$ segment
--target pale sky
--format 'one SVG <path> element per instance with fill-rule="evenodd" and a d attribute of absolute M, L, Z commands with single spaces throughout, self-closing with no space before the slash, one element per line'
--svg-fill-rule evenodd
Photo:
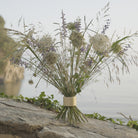
<path fill-rule="evenodd" d="M 118 30 L 123 31 L 124 28 L 126 28 L 133 31 L 138 30 L 138 0 L 0 0 L 0 13 L 4 18 L 6 22 L 6 27 L 9 27 L 11 23 L 16 28 L 17 24 L 18 21 L 21 16 L 25 19 L 26 23 L 34 23 L 41 22 L 43 25 L 45 31 L 51 32 L 53 27 L 53 22 L 60 22 L 61 12 L 62 9 L 65 12 L 67 20 L 71 21 L 75 20 L 78 16 L 82 18 L 86 16 L 88 20 L 93 19 L 96 15 L 97 12 L 107 4 L 107 2 L 110 2 L 110 6 L 111 8 L 110 12 L 111 16 L 111 30 Z"/>

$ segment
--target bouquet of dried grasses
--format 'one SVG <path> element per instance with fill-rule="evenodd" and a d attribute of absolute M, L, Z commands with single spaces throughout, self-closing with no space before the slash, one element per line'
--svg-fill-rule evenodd
<path fill-rule="evenodd" d="M 90 80 L 95 80 L 97 76 L 101 74 L 103 70 L 108 70 L 109 74 L 109 78 L 111 82 L 114 80 L 113 75 L 112 76 L 114 70 L 116 77 L 119 81 L 118 75 L 120 71 L 125 72 L 129 72 L 129 63 L 137 65 L 138 58 L 134 52 L 132 56 L 129 56 L 129 51 L 132 50 L 131 43 L 131 38 L 138 36 L 138 32 L 121 37 L 117 37 L 115 41 L 104 34 L 109 27 L 110 23 L 109 15 L 108 17 L 107 15 L 109 8 L 109 3 L 99 12 L 95 21 L 99 21 L 103 17 L 104 25 L 98 29 L 94 29 L 94 20 L 92 20 L 87 24 L 85 16 L 84 19 L 84 26 L 79 18 L 72 22 L 67 23 L 65 19 L 65 15 L 62 11 L 62 24 L 56 23 L 59 26 L 57 34 L 55 35 L 56 39 L 48 35 L 43 36 L 42 39 L 36 38 L 34 26 L 28 29 L 24 28 L 26 29 L 23 33 L 15 30 L 9 29 L 7 30 L 13 34 L 20 36 L 20 42 L 23 51 L 30 50 L 32 54 L 27 58 L 21 57 L 20 64 L 32 70 L 34 76 L 38 76 L 42 79 L 54 86 L 64 95 L 64 103 L 63 108 L 59 114 L 57 115 L 57 119 L 62 119 L 69 122 L 71 124 L 82 122 L 87 120 L 84 114 L 77 108 L 76 103 L 76 96 Z M 14 61 L 15 57 L 11 60 Z"/>

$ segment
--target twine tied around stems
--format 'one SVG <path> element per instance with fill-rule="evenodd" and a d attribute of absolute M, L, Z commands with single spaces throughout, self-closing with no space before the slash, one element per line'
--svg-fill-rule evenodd
<path fill-rule="evenodd" d="M 74 97 L 63 97 L 63 105 L 66 106 L 76 106 L 76 96 L 72 96 Z"/>

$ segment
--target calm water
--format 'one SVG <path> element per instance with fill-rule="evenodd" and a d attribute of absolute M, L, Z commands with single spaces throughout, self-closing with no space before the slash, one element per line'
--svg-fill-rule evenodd
<path fill-rule="evenodd" d="M 116 84 L 112 84 L 107 88 L 103 82 L 102 80 L 96 83 L 91 83 L 83 90 L 81 94 L 77 96 L 77 105 L 83 113 L 92 113 L 97 112 L 108 117 L 118 118 L 122 118 L 122 116 L 118 113 L 120 112 L 126 115 L 127 116 L 131 115 L 133 119 L 134 119 L 138 120 L 138 72 L 136 68 L 133 68 L 130 75 L 126 75 L 122 77 L 121 78 L 121 85 Z M 29 86 L 28 81 L 31 77 L 31 73 L 26 71 L 25 73 L 25 77 L 21 85 L 20 83 L 15 85 L 19 90 L 20 85 L 22 86 L 21 87 L 20 91 L 16 92 L 18 91 L 14 92 L 15 95 L 21 94 L 26 97 L 33 97 L 38 96 L 43 90 L 48 95 L 54 94 L 55 99 L 58 99 L 62 105 L 62 100 L 63 96 L 59 93 L 57 89 L 56 89 L 50 85 L 48 85 L 43 81 L 42 80 L 37 88 L 35 88 L 36 82 L 37 84 L 38 79 L 34 78 L 32 78 L 34 80 L 34 84 Z"/>

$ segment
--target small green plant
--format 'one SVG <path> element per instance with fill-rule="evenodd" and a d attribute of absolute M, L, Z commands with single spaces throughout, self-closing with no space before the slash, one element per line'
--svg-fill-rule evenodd
<path fill-rule="evenodd" d="M 3 98 L 8 98 L 8 96 L 3 93 L 0 93 L 0 97 Z"/>
<path fill-rule="evenodd" d="M 108 120 L 115 124 L 117 124 L 122 125 L 120 124 L 115 120 L 112 118 L 108 118 L 105 120 Z"/>
<path fill-rule="evenodd" d="M 134 120 L 133 120 L 131 116 L 128 117 L 121 113 L 118 113 L 121 115 L 126 119 L 128 120 L 127 125 L 128 126 L 137 130 L 138 130 L 138 121 Z"/>
<path fill-rule="evenodd" d="M 60 111 L 62 107 L 61 106 L 57 100 L 54 100 L 54 95 L 48 96 L 46 96 L 45 92 L 41 92 L 41 94 L 36 98 L 29 98 L 25 97 L 25 100 L 29 103 L 31 103 L 39 106 L 43 108 L 45 108 L 49 110 L 56 111 L 54 112 L 59 112 Z"/>
<path fill-rule="evenodd" d="M 129 122 L 128 120 L 127 126 L 128 126 L 137 130 L 138 132 L 138 121 L 130 120 Z"/>
<path fill-rule="evenodd" d="M 105 121 L 107 118 L 106 117 L 101 115 L 98 113 L 94 113 L 92 114 L 86 114 L 87 117 L 96 119 Z"/>
<path fill-rule="evenodd" d="M 122 125 L 126 125 L 127 123 L 127 127 L 128 126 L 137 130 L 138 130 L 138 121 L 132 119 L 130 115 L 129 118 L 124 115 L 125 114 L 120 113 L 122 116 L 128 120 L 130 120 L 126 123 L 120 119 L 106 118 L 108 117 L 103 116 L 98 113 L 94 113 L 92 114 L 85 114 L 88 118 L 92 118 L 104 121 L 109 121 L 115 124 Z"/>
<path fill-rule="evenodd" d="M 54 99 L 54 95 L 48 96 L 44 93 L 46 92 L 41 92 L 41 94 L 37 97 L 30 98 L 26 97 L 24 97 L 21 95 L 14 97 L 16 96 L 8 96 L 3 93 L 0 93 L 0 97 L 5 98 L 11 98 L 17 101 L 25 102 L 33 104 L 41 107 L 42 108 L 46 108 L 44 109 L 50 110 L 56 112 L 61 112 L 59 111 L 63 108 L 62 107 L 59 103 L 59 101 L 55 100 Z"/>
<path fill-rule="evenodd" d="M 99 114 L 100 113 L 94 113 L 92 114 L 86 114 L 87 117 L 96 119 L 104 121 L 109 121 L 115 124 L 124 125 L 125 122 L 120 119 L 118 119 L 108 118 L 104 116 Z"/>
<path fill-rule="evenodd" d="M 123 125 L 124 123 L 125 122 L 120 119 L 116 119 L 116 121 L 118 121 L 120 125 Z"/>

